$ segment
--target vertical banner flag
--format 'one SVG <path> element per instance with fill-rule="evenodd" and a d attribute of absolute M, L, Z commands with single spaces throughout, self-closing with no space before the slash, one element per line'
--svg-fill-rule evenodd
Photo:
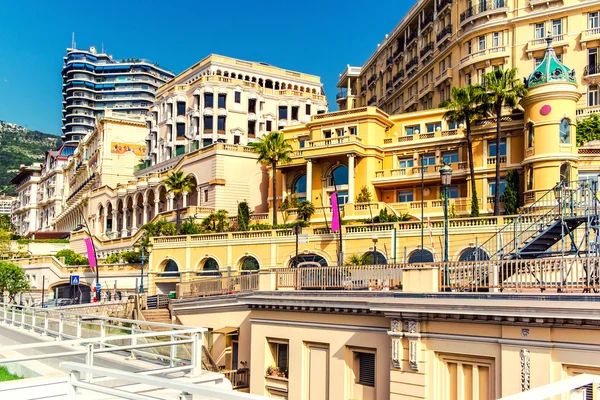
<path fill-rule="evenodd" d="M 87 252 L 90 268 L 96 268 L 96 260 L 95 253 L 92 241 L 93 240 L 89 237 L 85 239 L 86 249 L 87 247 Z"/>
<path fill-rule="evenodd" d="M 332 216 L 331 229 L 332 231 L 336 231 L 340 230 L 340 218 L 338 209 L 338 205 L 337 192 L 333 192 L 330 197 L 330 201 L 332 208 Z"/>

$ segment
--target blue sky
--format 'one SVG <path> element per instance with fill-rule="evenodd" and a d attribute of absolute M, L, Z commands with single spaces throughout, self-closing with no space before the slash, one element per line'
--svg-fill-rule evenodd
<path fill-rule="evenodd" d="M 335 98 L 337 78 L 347 65 L 362 65 L 415 1 L 390 2 L 376 10 L 363 1 L 306 0 L 302 2 L 262 1 L 190 1 L 183 2 L 127 0 L 123 1 L 79 2 L 60 0 L 35 0 L 23 2 L 3 2 L 0 29 L 0 120 L 12 122 L 45 132 L 59 134 L 61 125 L 61 67 L 66 48 L 71 46 L 71 33 L 75 32 L 77 48 L 102 47 L 117 59 L 133 57 L 149 59 L 178 74 L 211 52 L 247 60 L 264 62 L 281 67 L 321 76 L 332 110 L 336 109 Z"/>

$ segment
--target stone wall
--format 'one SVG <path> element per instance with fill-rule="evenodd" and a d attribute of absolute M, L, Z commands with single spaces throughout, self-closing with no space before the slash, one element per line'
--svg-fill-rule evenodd
<path fill-rule="evenodd" d="M 98 315 L 119 318 L 132 319 L 134 314 L 135 304 L 135 300 L 123 300 L 119 301 L 115 301 L 96 304 L 96 303 L 85 304 L 60 307 L 60 310 L 79 314 Z"/>

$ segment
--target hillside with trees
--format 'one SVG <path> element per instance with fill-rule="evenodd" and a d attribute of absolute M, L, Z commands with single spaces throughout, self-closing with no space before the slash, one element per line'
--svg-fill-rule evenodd
<path fill-rule="evenodd" d="M 57 148 L 60 144 L 61 140 L 59 136 L 44 133 L 37 131 L 33 131 L 18 125 L 0 120 L 0 194 L 14 195 L 14 186 L 10 185 L 10 181 L 15 175 L 21 164 L 28 165 L 37 162 L 42 162 L 46 151 Z"/>

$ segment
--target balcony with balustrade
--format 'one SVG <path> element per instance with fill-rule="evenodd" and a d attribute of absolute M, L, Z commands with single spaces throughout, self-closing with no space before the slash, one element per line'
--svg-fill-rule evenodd
<path fill-rule="evenodd" d="M 452 36 L 452 31 L 453 25 L 449 24 L 440 30 L 440 31 L 436 36 L 436 40 L 438 45 L 441 45 L 448 41 Z"/>
<path fill-rule="evenodd" d="M 420 100 L 425 97 L 429 94 L 432 94 L 433 92 L 434 85 L 433 82 L 431 82 L 424 84 L 424 86 L 419 90 L 419 94 L 418 99 Z"/>
<path fill-rule="evenodd" d="M 533 59 L 533 53 L 537 51 L 544 52 L 548 45 L 548 38 L 536 38 L 538 39 L 529 40 L 527 47 L 527 52 L 529 59 Z M 569 45 L 567 35 L 562 34 L 560 35 L 555 35 L 551 37 L 552 39 L 551 46 L 556 49 L 562 47 L 565 53 Z"/>
<path fill-rule="evenodd" d="M 460 61 L 460 69 L 462 70 L 473 65 L 480 63 L 487 63 L 489 62 L 493 64 L 493 61 L 497 60 L 504 64 L 508 63 L 508 58 L 510 57 L 509 50 L 508 46 L 499 46 L 474 52 L 464 57 Z"/>
<path fill-rule="evenodd" d="M 420 51 L 420 56 L 423 62 L 424 61 L 433 54 L 434 46 L 433 42 L 426 43 Z"/>
<path fill-rule="evenodd" d="M 583 49 L 585 49 L 593 45 L 600 45 L 600 26 L 595 28 L 591 28 L 587 29 L 581 31 L 580 42 Z"/>
<path fill-rule="evenodd" d="M 453 0 L 440 0 L 437 5 L 437 11 L 438 15 L 441 15 L 450 10 L 453 2 Z"/>
<path fill-rule="evenodd" d="M 460 21 L 461 29 L 466 29 L 471 25 L 473 25 L 483 19 L 487 21 L 492 17 L 504 14 L 505 17 L 509 10 L 509 9 L 507 0 L 482 0 L 469 7 L 460 14 Z"/>
<path fill-rule="evenodd" d="M 449 80 L 452 80 L 453 76 L 453 68 L 445 68 L 435 79 L 435 87 L 439 86 L 443 83 Z"/>
<path fill-rule="evenodd" d="M 594 64 L 590 64 L 586 65 L 584 69 L 583 76 L 584 80 L 591 84 L 597 84 L 600 80 L 600 63 L 596 63 Z"/>
<path fill-rule="evenodd" d="M 440 176 L 439 171 L 443 165 L 418 166 L 375 171 L 375 176 L 371 182 L 376 187 L 393 187 L 399 184 L 413 184 L 422 180 L 429 182 L 439 182 Z M 453 180 L 457 182 L 467 177 L 468 173 L 468 163 L 464 161 L 449 164 L 453 170 Z"/>
<path fill-rule="evenodd" d="M 406 74 L 409 75 L 412 73 L 414 73 L 418 64 L 418 57 L 414 57 L 406 63 Z"/>

